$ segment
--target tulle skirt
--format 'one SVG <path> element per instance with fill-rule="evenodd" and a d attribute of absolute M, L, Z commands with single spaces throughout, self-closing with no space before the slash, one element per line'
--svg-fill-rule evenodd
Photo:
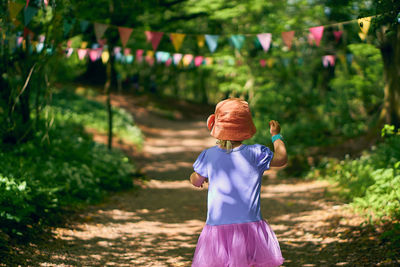
<path fill-rule="evenodd" d="M 267 267 L 278 266 L 282 264 L 284 260 L 281 253 L 278 241 L 274 233 L 265 220 L 254 222 L 212 226 L 206 224 L 201 233 L 198 241 L 192 264 L 192 267 Z"/>

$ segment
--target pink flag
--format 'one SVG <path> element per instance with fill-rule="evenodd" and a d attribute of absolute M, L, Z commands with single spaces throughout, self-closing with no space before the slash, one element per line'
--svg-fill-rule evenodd
<path fill-rule="evenodd" d="M 182 54 L 178 53 L 175 53 L 173 56 L 173 60 L 175 65 L 178 65 L 182 58 Z"/>
<path fill-rule="evenodd" d="M 260 59 L 260 65 L 263 67 L 267 66 L 266 65 L 266 60 L 264 59 Z"/>
<path fill-rule="evenodd" d="M 185 54 L 183 57 L 183 62 L 184 66 L 189 66 L 193 59 L 193 55 L 191 54 Z"/>
<path fill-rule="evenodd" d="M 137 50 L 136 51 L 136 61 L 141 62 L 142 62 L 143 58 L 143 56 L 144 50 L 140 49 L 139 49 Z"/>
<path fill-rule="evenodd" d="M 160 42 L 163 35 L 163 33 L 161 32 L 155 32 L 145 31 L 147 41 L 152 43 L 153 50 L 156 50 Z"/>
<path fill-rule="evenodd" d="M 335 65 L 335 56 L 333 55 L 327 55 L 322 57 L 322 62 L 324 67 L 333 66 Z"/>
<path fill-rule="evenodd" d="M 165 63 L 166 66 L 170 66 L 172 62 L 172 58 L 169 58 Z"/>
<path fill-rule="evenodd" d="M 72 54 L 74 50 L 73 48 L 69 47 L 66 52 L 66 56 L 69 58 Z"/>
<path fill-rule="evenodd" d="M 321 45 L 320 44 L 320 42 L 322 38 L 324 30 L 324 26 L 317 26 L 319 27 L 315 27 L 309 28 L 310 33 L 312 34 L 315 40 L 317 46 Z"/>
<path fill-rule="evenodd" d="M 315 40 L 313 35 L 310 33 L 308 35 L 308 42 L 310 46 L 314 44 Z"/>
<path fill-rule="evenodd" d="M 333 32 L 336 42 L 339 42 L 343 33 L 343 31 L 333 31 Z"/>
<path fill-rule="evenodd" d="M 292 44 L 292 43 L 295 33 L 294 31 L 291 31 L 287 32 L 282 32 L 282 38 L 284 43 L 288 48 L 290 51 Z"/>
<path fill-rule="evenodd" d="M 49 2 L 49 0 L 44 0 L 44 3 L 46 7 L 48 6 Z"/>
<path fill-rule="evenodd" d="M 23 37 L 21 36 L 17 38 L 17 46 L 21 46 L 21 45 L 23 41 Z"/>
<path fill-rule="evenodd" d="M 108 25 L 99 23 L 94 23 L 94 29 L 97 41 L 99 42 L 99 41 L 103 36 L 108 27 Z"/>
<path fill-rule="evenodd" d="M 201 65 L 203 61 L 203 56 L 196 56 L 194 60 L 195 60 L 195 66 L 197 67 Z"/>
<path fill-rule="evenodd" d="M 40 35 L 38 39 L 40 43 L 43 43 L 45 40 L 45 36 L 44 35 Z"/>
<path fill-rule="evenodd" d="M 78 52 L 77 50 L 79 60 L 82 60 L 86 57 L 87 53 L 87 49 L 78 49 Z"/>
<path fill-rule="evenodd" d="M 133 30 L 132 28 L 122 27 L 118 27 L 118 29 L 122 45 L 123 45 L 124 48 L 129 40 L 131 34 Z"/>
<path fill-rule="evenodd" d="M 98 49 L 90 49 L 89 54 L 90 60 L 93 62 L 99 59 L 101 56 L 102 49 L 100 48 L 96 48 Z"/>
<path fill-rule="evenodd" d="M 120 54 L 122 49 L 120 48 L 122 47 L 117 46 L 116 47 L 115 46 L 113 50 L 114 54 L 115 55 Z"/>
<path fill-rule="evenodd" d="M 72 40 L 68 40 L 67 43 L 67 48 L 70 48 L 72 44 Z"/>
<path fill-rule="evenodd" d="M 271 33 L 262 33 L 257 35 L 259 41 L 262 46 L 264 51 L 267 52 L 268 52 L 271 43 L 272 35 Z"/>

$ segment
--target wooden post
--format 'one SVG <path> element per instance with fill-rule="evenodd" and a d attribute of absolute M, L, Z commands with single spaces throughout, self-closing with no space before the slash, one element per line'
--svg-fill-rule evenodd
<path fill-rule="evenodd" d="M 112 142 L 113 134 L 112 130 L 113 124 L 112 116 L 111 95 L 111 89 L 110 91 L 112 78 L 111 72 L 112 68 L 113 60 L 111 56 L 112 54 L 111 47 L 108 48 L 110 54 L 110 58 L 107 63 L 106 70 L 106 82 L 104 87 L 104 91 L 106 95 L 106 103 L 108 119 L 108 149 L 111 150 L 112 148 Z"/>

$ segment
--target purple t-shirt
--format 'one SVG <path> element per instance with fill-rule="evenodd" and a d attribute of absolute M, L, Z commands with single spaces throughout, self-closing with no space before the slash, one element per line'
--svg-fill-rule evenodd
<path fill-rule="evenodd" d="M 251 145 L 242 144 L 241 146 L 234 148 L 231 153 L 227 153 L 227 151 L 216 146 L 203 150 L 193 165 L 195 172 L 209 179 L 208 198 L 208 211 L 206 224 L 210 225 L 216 225 L 251 222 L 262 220 L 260 209 L 260 197 L 261 179 L 264 171 L 268 169 L 274 153 L 267 147 L 259 144 Z"/>

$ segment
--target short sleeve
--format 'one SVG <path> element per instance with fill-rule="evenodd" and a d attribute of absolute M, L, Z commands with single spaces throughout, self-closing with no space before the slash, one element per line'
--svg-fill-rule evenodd
<path fill-rule="evenodd" d="M 258 169 L 262 172 L 269 169 L 270 167 L 270 163 L 273 157 L 273 152 L 267 147 L 263 145 L 259 145 L 258 149 L 257 150 L 257 165 Z"/>
<path fill-rule="evenodd" d="M 194 171 L 198 173 L 200 175 L 207 178 L 208 176 L 207 163 L 207 159 L 206 154 L 207 150 L 203 150 L 196 160 L 194 164 L 193 165 Z"/>

